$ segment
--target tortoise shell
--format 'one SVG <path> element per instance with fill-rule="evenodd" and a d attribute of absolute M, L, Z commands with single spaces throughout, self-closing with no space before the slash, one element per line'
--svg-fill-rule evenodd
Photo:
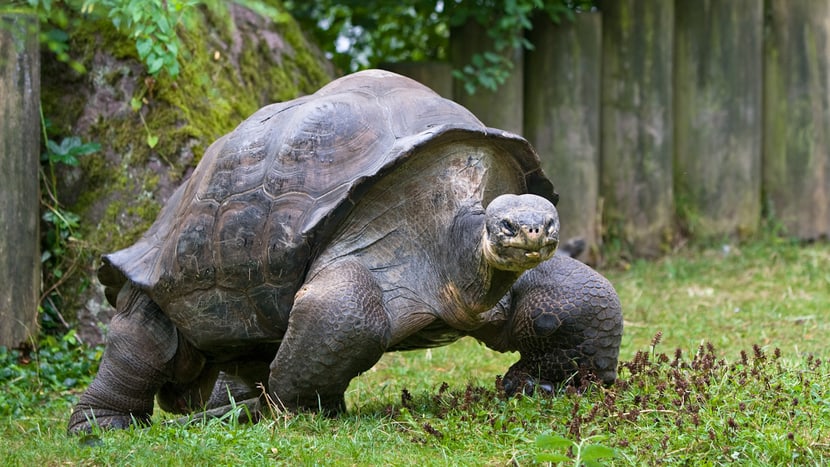
<path fill-rule="evenodd" d="M 281 339 L 295 293 L 303 282 L 310 263 L 331 239 L 333 231 L 372 185 L 395 170 L 414 154 L 447 141 L 470 139 L 501 147 L 515 158 L 515 169 L 525 178 L 525 192 L 538 194 L 556 202 L 557 195 L 541 170 L 538 156 L 523 137 L 486 127 L 466 109 L 408 78 L 381 70 L 368 70 L 337 79 L 313 94 L 262 108 L 210 146 L 190 178 L 175 191 L 150 229 L 133 245 L 104 256 L 98 279 L 107 287 L 110 301 L 127 280 L 142 288 L 176 324 L 202 322 L 202 329 L 237 329 L 240 339 L 270 341 Z M 203 338 L 200 347 L 210 346 L 211 338 Z"/>

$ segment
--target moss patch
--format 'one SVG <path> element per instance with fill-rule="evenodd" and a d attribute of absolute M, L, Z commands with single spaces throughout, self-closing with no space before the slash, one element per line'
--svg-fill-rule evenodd
<path fill-rule="evenodd" d="M 44 51 L 42 58 L 43 113 L 52 123 L 50 137 L 59 141 L 63 136 L 78 135 L 84 140 L 101 143 L 101 152 L 82 158 L 80 168 L 61 168 L 60 198 L 69 210 L 81 215 L 81 226 L 73 253 L 84 266 L 80 275 L 90 274 L 100 254 L 120 249 L 134 242 L 152 223 L 164 202 L 198 162 L 209 145 L 263 105 L 314 92 L 331 79 L 331 73 L 321 54 L 308 43 L 294 20 L 282 13 L 263 16 L 235 3 L 208 2 L 188 12 L 178 30 L 181 41 L 180 74 L 175 80 L 167 76 L 150 77 L 138 59 L 134 40 L 118 32 L 108 21 L 78 21 L 69 33 L 72 57 L 86 67 L 88 73 L 79 75 Z M 69 307 L 81 305 L 91 297 L 71 297 L 83 288 L 69 281 L 62 289 Z M 148 145 L 147 134 L 158 138 L 153 148 Z M 142 103 L 136 112 L 130 101 Z"/>

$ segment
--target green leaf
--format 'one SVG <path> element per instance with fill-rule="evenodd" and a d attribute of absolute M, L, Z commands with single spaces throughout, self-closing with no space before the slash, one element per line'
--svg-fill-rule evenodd
<path fill-rule="evenodd" d="M 68 149 L 68 154 L 75 156 L 82 156 L 86 155 L 91 154 L 100 150 L 100 145 L 94 142 L 86 143 L 81 143 L 79 138 Z"/>
<path fill-rule="evenodd" d="M 156 56 L 163 57 L 168 54 L 167 53 L 167 48 L 166 48 L 164 43 L 160 42 L 155 42 L 152 48 L 153 54 Z"/>
<path fill-rule="evenodd" d="M 166 69 L 169 75 L 174 78 L 178 75 L 179 71 L 179 65 L 177 61 L 173 60 L 166 67 Z"/>
<path fill-rule="evenodd" d="M 51 154 L 60 154 L 61 148 L 56 142 L 50 139 L 46 141 L 47 151 Z"/>
<path fill-rule="evenodd" d="M 570 462 L 573 460 L 568 457 L 562 454 L 550 453 L 540 453 L 535 456 L 535 462 L 547 462 L 551 463 Z"/>
<path fill-rule="evenodd" d="M 581 454 L 581 458 L 586 461 L 594 461 L 603 458 L 611 458 L 616 457 L 617 453 L 614 449 L 603 445 L 587 445 L 582 449 Z"/>
<path fill-rule="evenodd" d="M 167 43 L 167 50 L 170 55 L 175 56 L 178 54 L 178 48 L 177 41 L 173 38 L 171 38 Z"/>
<path fill-rule="evenodd" d="M 156 24 L 161 32 L 166 35 L 171 33 L 171 29 L 167 17 L 163 16 L 162 16 L 157 20 Z"/>
<path fill-rule="evenodd" d="M 581 464 L 582 465 L 586 467 L 606 467 L 604 466 L 606 465 L 601 462 L 593 460 L 583 460 Z"/>
<path fill-rule="evenodd" d="M 486 60 L 491 63 L 499 63 L 503 60 L 502 56 L 493 52 L 487 51 L 483 53 L 483 55 Z"/>
<path fill-rule="evenodd" d="M 163 58 L 159 57 L 154 57 L 148 64 L 148 74 L 154 75 L 158 73 L 161 69 L 164 63 Z"/>
<path fill-rule="evenodd" d="M 154 148 L 157 144 L 159 140 L 158 136 L 154 135 L 149 135 L 148 133 L 147 139 L 147 143 L 150 148 Z"/>
<path fill-rule="evenodd" d="M 74 70 L 79 74 L 85 74 L 87 70 L 83 64 L 77 61 L 73 60 L 72 59 L 69 63 L 70 67 Z"/>
<path fill-rule="evenodd" d="M 498 84 L 497 80 L 493 77 L 482 73 L 479 77 L 479 81 L 482 86 L 492 91 L 496 91 Z"/>
<path fill-rule="evenodd" d="M 476 86 L 473 82 L 469 81 L 466 81 L 464 85 L 465 90 L 469 95 L 473 95 L 474 94 L 476 90 Z"/>
<path fill-rule="evenodd" d="M 68 155 L 66 154 L 71 154 L 73 149 L 81 144 L 80 137 L 76 136 L 72 136 L 63 139 L 60 145 L 61 154 Z"/>
<path fill-rule="evenodd" d="M 538 448 L 545 449 L 558 449 L 570 447 L 575 445 L 575 443 L 569 439 L 558 435 L 548 434 L 541 434 L 536 439 L 535 443 Z"/>
<path fill-rule="evenodd" d="M 153 45 L 153 41 L 148 38 L 141 38 L 136 41 L 136 49 L 139 55 L 139 58 L 143 60 L 147 56 L 151 49 Z"/>
<path fill-rule="evenodd" d="M 66 43 L 69 38 L 68 34 L 64 31 L 60 29 L 51 29 L 46 33 L 46 37 L 47 37 L 49 41 L 53 41 L 61 43 Z"/>
<path fill-rule="evenodd" d="M 142 108 L 143 104 L 142 100 L 136 97 L 132 97 L 130 101 L 130 105 L 133 111 L 138 111 Z"/>
<path fill-rule="evenodd" d="M 144 13 L 144 9 L 140 8 L 135 8 L 133 9 L 132 10 L 132 21 L 136 23 L 140 23 L 143 18 Z"/>

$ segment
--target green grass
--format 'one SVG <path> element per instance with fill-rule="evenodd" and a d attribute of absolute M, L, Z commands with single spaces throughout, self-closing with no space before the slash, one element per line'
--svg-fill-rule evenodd
<path fill-rule="evenodd" d="M 830 248 L 826 243 L 805 247 L 781 241 L 772 240 L 768 243 L 754 243 L 746 246 L 690 251 L 652 263 L 637 261 L 626 271 L 609 271 L 605 273 L 615 286 L 623 303 L 626 326 L 623 342 L 623 356 L 628 359 L 638 350 L 646 346 L 657 331 L 663 332 L 663 348 L 695 349 L 704 341 L 712 343 L 725 356 L 735 358 L 739 352 L 755 345 L 778 347 L 790 357 L 810 353 L 828 356 L 827 342 L 830 337 Z"/>
<path fill-rule="evenodd" d="M 347 397 L 350 413 L 335 420 L 309 414 L 278 414 L 255 425 L 213 420 L 184 427 L 163 423 L 169 416 L 157 415 L 152 428 L 102 433 L 82 439 L 64 434 L 70 407 L 93 370 L 97 349 L 78 349 L 71 338 L 47 340 L 37 354 L 0 354 L 4 369 L 0 381 L 5 388 L 0 398 L 0 465 L 11 465 L 533 465 L 538 463 L 628 465 L 827 465 L 830 461 L 830 356 L 826 343 L 830 335 L 830 244 L 804 246 L 774 241 L 740 246 L 726 254 L 720 249 L 683 251 L 657 262 L 634 262 L 628 269 L 604 271 L 621 295 L 626 323 L 619 382 L 608 389 L 584 384 L 551 397 L 503 398 L 495 389 L 495 376 L 504 372 L 517 356 L 497 354 L 470 340 L 429 351 L 388 354 L 374 368 L 351 383 Z"/>

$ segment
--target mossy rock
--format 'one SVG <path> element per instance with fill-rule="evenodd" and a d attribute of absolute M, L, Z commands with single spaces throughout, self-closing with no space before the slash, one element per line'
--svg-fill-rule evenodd
<path fill-rule="evenodd" d="M 183 47 L 180 56 L 181 71 L 177 78 L 149 76 L 137 57 L 134 40 L 116 31 L 108 21 L 82 21 L 76 30 L 69 30 L 72 56 L 88 70 L 80 75 L 45 51 L 42 57 L 42 94 L 44 116 L 51 121 L 50 139 L 73 135 L 102 144 L 100 152 L 83 158 L 78 168 L 61 168 L 59 198 L 65 207 L 81 217 L 81 226 L 68 254 L 79 264 L 78 272 L 61 286 L 64 318 L 78 320 L 80 336 L 87 342 L 100 342 L 102 323 L 107 323 L 113 311 L 106 303 L 94 274 L 101 254 L 128 246 L 149 226 L 168 197 L 197 164 L 206 148 L 218 137 L 225 134 L 261 106 L 290 99 L 313 92 L 332 79 L 332 68 L 288 15 L 265 16 L 236 3 L 214 2 L 198 7 L 178 31 Z M 149 135 L 158 141 L 152 148 L 148 143 Z M 131 103 L 142 102 L 139 111 Z"/>

